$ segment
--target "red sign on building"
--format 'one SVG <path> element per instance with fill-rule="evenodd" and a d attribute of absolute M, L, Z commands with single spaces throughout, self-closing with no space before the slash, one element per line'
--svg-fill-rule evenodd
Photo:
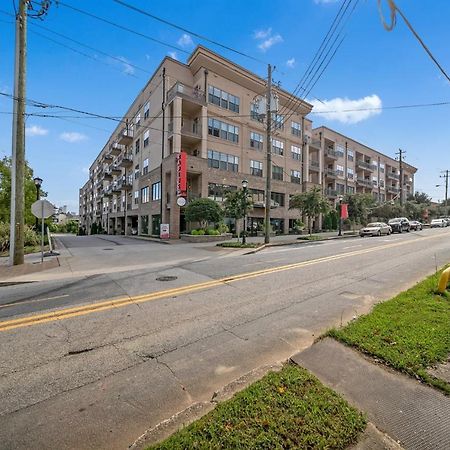
<path fill-rule="evenodd" d="M 341 206 L 341 219 L 347 219 L 348 217 L 348 204 L 342 203 Z"/>
<path fill-rule="evenodd" d="M 176 189 L 178 197 L 187 197 L 187 156 L 186 152 L 180 152 L 176 157 Z"/>

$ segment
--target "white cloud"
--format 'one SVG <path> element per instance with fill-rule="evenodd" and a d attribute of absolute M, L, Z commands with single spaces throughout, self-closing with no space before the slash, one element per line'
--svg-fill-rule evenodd
<path fill-rule="evenodd" d="M 168 55 L 172 58 L 176 60 L 178 60 L 178 57 L 177 52 L 173 51 L 169 51 L 171 52 L 168 52 Z"/>
<path fill-rule="evenodd" d="M 30 127 L 26 127 L 25 131 L 27 136 L 44 136 L 48 134 L 48 130 L 41 127 L 37 125 L 31 125 Z"/>
<path fill-rule="evenodd" d="M 272 28 L 268 28 L 267 30 L 258 30 L 254 32 L 254 38 L 257 39 L 265 39 L 270 36 L 272 32 Z"/>
<path fill-rule="evenodd" d="M 314 100 L 306 100 L 314 106 L 313 111 L 315 113 L 325 113 L 319 116 L 331 121 L 336 121 L 347 124 L 354 124 L 368 119 L 373 116 L 381 114 L 382 100 L 375 94 L 358 99 L 354 100 L 346 98 L 339 98 L 339 97 L 329 100 L 320 101 L 315 99 Z"/>
<path fill-rule="evenodd" d="M 295 62 L 296 62 L 294 57 L 291 58 L 286 61 L 286 66 L 290 68 L 293 68 L 295 66 Z"/>
<path fill-rule="evenodd" d="M 60 134 L 60 139 L 66 142 L 71 143 L 75 143 L 83 141 L 87 139 L 87 136 L 81 133 L 75 132 L 64 132 Z"/>
<path fill-rule="evenodd" d="M 123 70 L 123 73 L 127 75 L 133 75 L 135 74 L 135 70 L 134 68 L 126 58 L 122 56 L 121 56 L 116 57 L 121 61 Z"/>
<path fill-rule="evenodd" d="M 184 33 L 178 40 L 177 42 L 179 46 L 184 47 L 193 47 L 194 45 L 194 43 L 190 35 Z"/>

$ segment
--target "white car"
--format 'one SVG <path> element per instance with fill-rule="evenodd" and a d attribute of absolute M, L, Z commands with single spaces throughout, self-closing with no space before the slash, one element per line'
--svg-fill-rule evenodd
<path fill-rule="evenodd" d="M 373 222 L 375 223 L 370 223 L 365 227 L 361 229 L 359 233 L 361 237 L 368 236 L 380 236 L 384 234 L 389 236 L 392 232 L 392 228 L 388 225 L 386 223 L 380 222 Z"/>
<path fill-rule="evenodd" d="M 430 224 L 431 228 L 440 227 L 446 227 L 447 225 L 446 220 L 444 219 L 433 219 Z"/>

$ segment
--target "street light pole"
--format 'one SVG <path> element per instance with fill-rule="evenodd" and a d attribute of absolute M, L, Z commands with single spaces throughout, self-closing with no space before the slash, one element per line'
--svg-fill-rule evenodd
<path fill-rule="evenodd" d="M 339 229 L 338 236 L 342 236 L 342 227 L 343 223 L 342 216 L 342 208 L 343 196 L 339 196 Z"/>
<path fill-rule="evenodd" d="M 33 180 L 35 184 L 36 188 L 36 200 L 39 201 L 40 199 L 40 189 L 43 181 L 41 178 L 37 177 L 36 176 Z M 38 219 L 36 216 L 35 222 L 35 226 L 36 232 L 38 229 L 38 224 L 39 226 Z"/>
<path fill-rule="evenodd" d="M 245 178 L 242 182 L 243 192 L 243 202 L 244 200 L 243 209 L 243 229 L 244 227 L 243 233 L 243 237 L 242 242 L 244 246 L 246 243 L 247 223 L 246 219 L 247 213 L 247 192 L 248 182 Z"/>

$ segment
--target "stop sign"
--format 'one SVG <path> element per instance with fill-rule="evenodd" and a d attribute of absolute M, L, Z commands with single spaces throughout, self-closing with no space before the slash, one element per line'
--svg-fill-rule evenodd
<path fill-rule="evenodd" d="M 34 216 L 40 219 L 44 219 L 49 217 L 53 215 L 54 213 L 54 207 L 48 200 L 42 199 L 44 200 L 39 200 L 35 202 L 31 205 L 31 210 Z"/>

